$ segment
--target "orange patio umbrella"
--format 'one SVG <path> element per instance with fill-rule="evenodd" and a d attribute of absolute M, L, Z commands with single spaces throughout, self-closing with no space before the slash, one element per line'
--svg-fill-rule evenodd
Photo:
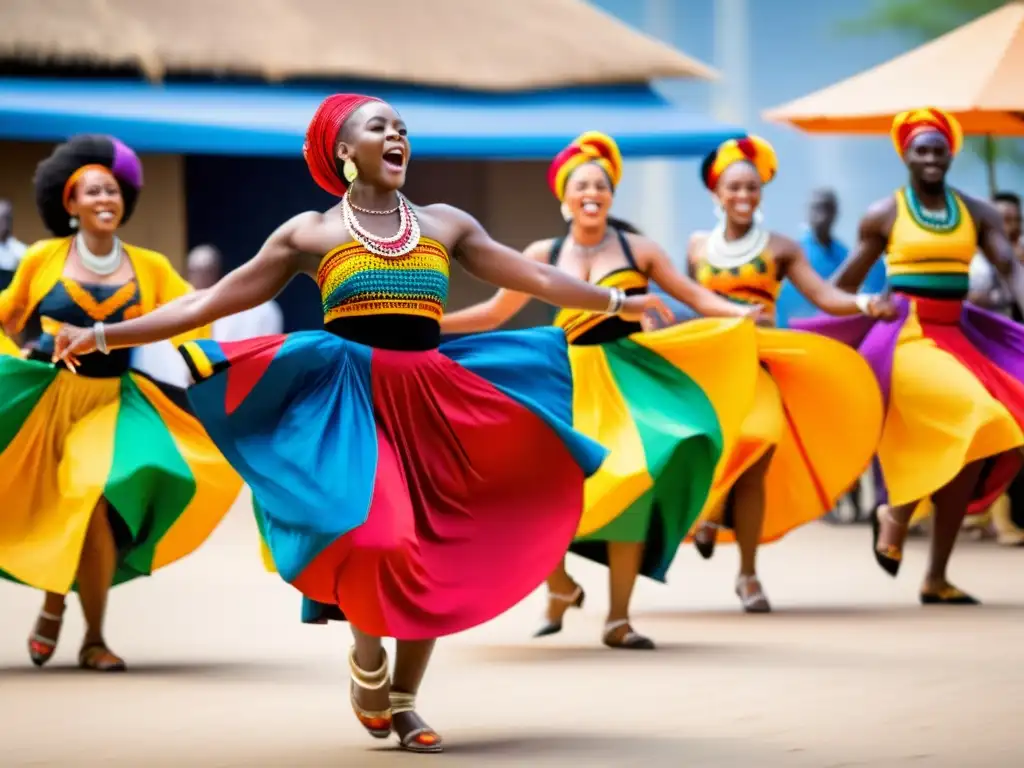
<path fill-rule="evenodd" d="M 1005 136 L 1024 136 L 1024 2 L 1013 2 L 892 60 L 821 90 L 765 112 L 763 116 L 767 121 L 788 123 L 808 132 L 823 133 L 888 134 L 893 116 L 905 110 L 925 106 L 935 106 L 953 114 L 961 121 L 965 133 Z"/>

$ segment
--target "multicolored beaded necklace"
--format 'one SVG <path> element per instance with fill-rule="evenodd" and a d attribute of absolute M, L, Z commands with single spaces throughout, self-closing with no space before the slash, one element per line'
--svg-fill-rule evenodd
<path fill-rule="evenodd" d="M 956 230 L 960 223 L 961 218 L 960 207 L 957 202 L 957 198 L 949 187 L 945 187 L 945 210 L 940 212 L 929 210 L 924 208 L 912 187 L 907 186 L 904 192 L 908 209 L 915 223 L 925 230 L 936 233 L 946 233 Z"/>
<path fill-rule="evenodd" d="M 404 195 L 398 193 L 399 228 L 396 234 L 390 237 L 381 237 L 369 232 L 361 226 L 349 200 L 350 187 L 342 199 L 342 216 L 345 224 L 354 240 L 364 247 L 367 251 L 378 256 L 394 258 L 406 255 L 414 250 L 419 243 L 420 237 L 420 227 L 414 210 Z"/>

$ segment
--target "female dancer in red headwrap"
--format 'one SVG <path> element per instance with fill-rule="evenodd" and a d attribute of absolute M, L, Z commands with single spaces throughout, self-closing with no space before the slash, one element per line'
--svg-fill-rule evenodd
<path fill-rule="evenodd" d="M 564 332 L 553 328 L 491 334 L 438 346 L 452 254 L 475 276 L 565 306 L 635 318 L 651 309 L 668 314 L 660 300 L 587 284 L 499 245 L 468 214 L 446 205 L 414 206 L 401 193 L 410 153 L 405 123 L 390 105 L 367 96 L 339 95 L 326 99 L 310 123 L 304 153 L 315 181 L 342 200 L 327 212 L 303 212 L 275 230 L 256 257 L 209 288 L 167 305 L 141 320 L 63 332 L 57 355 L 73 366 L 82 354 L 157 341 L 268 301 L 299 272 L 316 278 L 321 292 L 326 332 L 306 332 L 234 343 L 190 342 L 181 348 L 196 381 L 189 396 L 210 436 L 252 488 L 263 535 L 278 572 L 308 598 L 337 607 L 353 626 L 352 703 L 360 722 L 377 738 L 396 732 L 404 749 L 439 752 L 441 738 L 415 713 L 415 696 L 436 638 L 475 626 L 499 614 L 533 591 L 560 561 L 581 519 L 584 481 L 603 461 L 604 449 L 571 429 L 573 385 Z M 383 635 L 399 639 L 393 676 L 380 642 Z"/>
<path fill-rule="evenodd" d="M 946 185 L 946 175 L 963 139 L 957 119 L 935 108 L 910 110 L 895 117 L 891 137 L 910 174 L 907 187 L 873 205 L 861 222 L 859 245 L 835 277 L 841 287 L 856 288 L 882 253 L 887 252 L 888 283 L 896 295 L 897 322 L 877 323 L 870 318 L 806 320 L 794 324 L 856 345 L 872 365 L 887 401 L 887 414 L 878 452 L 890 503 L 875 512 L 873 553 L 880 566 L 894 577 L 899 570 L 906 531 L 914 512 L 930 499 L 935 513 L 929 566 L 919 595 L 923 604 L 975 604 L 977 600 L 948 583 L 947 565 L 966 510 L 982 510 L 998 497 L 1020 469 L 1024 434 L 1024 332 L 1018 324 L 965 302 L 969 265 L 978 248 L 1010 282 L 1018 303 L 1024 299 L 1024 272 L 1016 261 L 997 212 L 988 204 L 960 193 Z"/>

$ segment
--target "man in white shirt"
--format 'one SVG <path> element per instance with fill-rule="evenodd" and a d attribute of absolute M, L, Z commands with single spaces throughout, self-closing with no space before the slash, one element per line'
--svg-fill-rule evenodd
<path fill-rule="evenodd" d="M 283 332 L 283 313 L 275 301 L 270 301 L 251 309 L 220 319 L 213 324 L 212 337 L 218 341 L 236 341 L 258 336 L 279 334 Z M 189 374 L 185 363 L 168 340 L 136 349 L 133 358 L 133 367 L 160 381 L 182 387 L 189 385 Z M 195 289 L 203 289 L 212 286 L 222 276 L 222 258 L 220 253 L 213 245 L 199 245 L 189 253 L 186 264 L 186 278 Z"/>
<path fill-rule="evenodd" d="M 1007 284 L 995 271 L 985 257 L 979 254 L 972 261 L 969 274 L 970 286 L 969 299 L 975 304 L 1012 318 L 1020 323 L 1024 318 Z M 1001 215 L 1008 240 L 1014 245 L 1015 254 L 1020 261 L 1024 262 L 1024 245 L 1022 245 L 1022 214 L 1020 197 L 1013 192 L 999 192 L 993 198 L 993 203 Z"/>

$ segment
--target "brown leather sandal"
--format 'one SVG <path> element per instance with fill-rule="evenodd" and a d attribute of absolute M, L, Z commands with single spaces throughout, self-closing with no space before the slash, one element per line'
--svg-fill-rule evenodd
<path fill-rule="evenodd" d="M 91 643 L 83 646 L 79 653 L 79 667 L 86 670 L 104 672 L 123 672 L 127 670 L 127 666 L 124 660 L 109 650 L 104 643 Z"/>

